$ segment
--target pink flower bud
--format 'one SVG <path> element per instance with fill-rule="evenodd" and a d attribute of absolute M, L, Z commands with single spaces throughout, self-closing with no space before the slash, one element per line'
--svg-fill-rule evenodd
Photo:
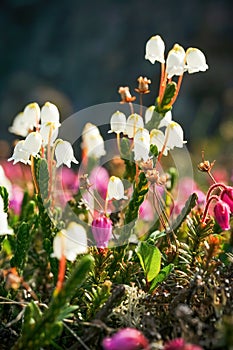
<path fill-rule="evenodd" d="M 126 328 L 119 331 L 111 337 L 108 337 L 103 340 L 103 346 L 104 350 L 117 350 L 122 349 L 127 350 L 148 349 L 149 349 L 149 345 L 148 341 L 141 332 L 135 329 L 131 328 Z"/>
<path fill-rule="evenodd" d="M 221 194 L 221 200 L 226 203 L 230 208 L 232 214 L 233 212 L 233 189 L 232 187 L 228 187 L 228 188 L 223 190 Z"/>
<path fill-rule="evenodd" d="M 185 340 L 182 338 L 176 338 L 166 343 L 164 347 L 164 350 L 203 350 L 202 348 L 194 344 L 189 343 L 185 343 Z"/>
<path fill-rule="evenodd" d="M 230 219 L 230 208 L 228 204 L 221 200 L 219 200 L 216 204 L 214 208 L 214 212 L 215 218 L 222 230 L 226 230 L 230 229 L 230 223 L 229 225 Z"/>
<path fill-rule="evenodd" d="M 112 233 L 112 221 L 103 214 L 93 220 L 92 225 L 92 230 L 93 236 L 96 242 L 97 247 L 100 248 L 107 248 L 109 240 L 110 240 Z"/>

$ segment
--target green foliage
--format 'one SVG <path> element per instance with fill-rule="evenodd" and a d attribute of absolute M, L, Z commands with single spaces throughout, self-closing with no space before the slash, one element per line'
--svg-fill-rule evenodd
<path fill-rule="evenodd" d="M 121 158 L 124 160 L 125 164 L 125 171 L 123 177 L 123 178 L 128 180 L 131 182 L 133 182 L 135 178 L 136 170 L 135 162 L 134 162 L 131 149 L 131 145 L 129 139 L 125 138 L 122 138 L 121 141 Z"/>
<path fill-rule="evenodd" d="M 11 266 L 15 267 L 20 271 L 22 271 L 27 260 L 27 256 L 30 245 L 31 239 L 30 234 L 31 236 L 30 230 L 30 226 L 27 222 L 22 222 L 19 227 L 17 232 L 16 233 L 16 245 L 14 255 L 12 259 L 11 260 Z"/>
<path fill-rule="evenodd" d="M 138 179 L 138 183 L 136 184 L 135 185 L 132 197 L 126 210 L 125 217 L 125 224 L 128 224 L 135 221 L 137 219 L 138 215 L 138 211 L 140 206 L 143 202 L 145 196 L 148 191 L 148 183 L 145 174 L 141 172 Z"/>
<path fill-rule="evenodd" d="M 160 103 L 156 105 L 156 111 L 162 115 L 164 116 L 171 108 L 171 106 L 170 104 L 176 92 L 177 87 L 176 83 L 172 81 L 173 82 L 168 83 L 165 90 L 164 95 L 161 102 L 158 102 Z"/>
<path fill-rule="evenodd" d="M 187 216 L 195 206 L 198 198 L 196 194 L 197 193 L 193 193 L 188 199 L 185 204 L 181 212 L 173 223 L 172 228 L 173 231 L 176 232 L 182 224 Z"/>
<path fill-rule="evenodd" d="M 139 258 L 142 267 L 146 277 L 147 282 L 151 282 L 158 274 L 160 270 L 161 264 L 161 254 L 158 248 L 146 242 L 140 242 L 135 250 Z"/>
<path fill-rule="evenodd" d="M 36 178 L 38 182 L 41 197 L 44 199 L 48 198 L 48 188 L 49 178 L 48 165 L 46 159 L 42 158 L 40 158 L 36 161 L 35 166 L 35 168 Z M 51 180 L 52 182 L 52 179 Z"/>
<path fill-rule="evenodd" d="M 8 210 L 8 194 L 7 190 L 4 186 L 0 186 L 0 196 L 2 197 L 4 206 L 4 212 L 6 212 L 7 214 Z"/>
<path fill-rule="evenodd" d="M 166 280 L 166 279 L 174 268 L 174 264 L 170 264 L 161 269 L 157 276 L 152 280 L 150 288 L 150 290 L 148 291 L 153 292 L 155 290 L 159 283 L 160 283 Z"/>
<path fill-rule="evenodd" d="M 83 257 L 75 268 L 63 288 L 59 292 L 55 292 L 48 308 L 42 315 L 35 303 L 30 303 L 27 310 L 27 314 L 24 320 L 22 335 L 12 349 L 13 350 L 21 350 L 25 349 L 30 350 L 38 350 L 42 347 L 50 344 L 55 337 L 59 336 L 62 330 L 62 325 L 61 320 L 63 316 L 68 317 L 73 309 L 67 308 L 67 305 L 74 294 L 76 289 L 80 287 L 86 278 L 93 266 L 93 258 L 88 255 Z M 65 308 L 67 312 L 64 313 Z"/>

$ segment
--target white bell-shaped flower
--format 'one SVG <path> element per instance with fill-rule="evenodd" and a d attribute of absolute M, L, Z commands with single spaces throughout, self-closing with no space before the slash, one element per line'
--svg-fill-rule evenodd
<path fill-rule="evenodd" d="M 153 65 L 156 61 L 163 63 L 165 62 L 164 58 L 165 46 L 164 42 L 160 36 L 158 35 L 154 36 L 153 36 L 147 41 L 146 46 L 146 50 L 145 59 L 149 60 Z"/>
<path fill-rule="evenodd" d="M 24 122 L 28 125 L 29 129 L 33 129 L 34 127 L 38 127 L 40 120 L 40 108 L 38 104 L 34 102 L 29 104 L 24 108 L 23 115 Z"/>
<path fill-rule="evenodd" d="M 8 128 L 8 131 L 11 133 L 15 134 L 19 136 L 26 137 L 30 128 L 30 127 L 26 121 L 25 121 L 23 112 L 21 112 L 14 118 L 12 126 Z"/>
<path fill-rule="evenodd" d="M 156 129 L 152 129 L 150 133 L 150 144 L 152 145 L 156 145 L 157 148 L 159 152 L 161 151 L 164 145 L 165 141 L 165 137 L 164 133 L 160 130 Z M 166 146 L 162 154 L 166 156 L 168 154 L 168 150 L 169 150 L 167 146 Z"/>
<path fill-rule="evenodd" d="M 185 70 L 185 51 L 182 46 L 178 45 L 180 44 L 175 44 L 173 48 L 169 51 L 166 62 L 166 71 L 169 79 L 173 77 L 174 75 L 179 76 L 183 74 Z"/>
<path fill-rule="evenodd" d="M 13 230 L 8 226 L 7 213 L 6 213 L 2 211 L 0 211 L 0 235 L 11 234 L 13 234 Z"/>
<path fill-rule="evenodd" d="M 155 106 L 153 105 L 149 107 L 148 107 L 145 112 L 145 123 L 148 123 L 151 119 L 155 109 Z"/>
<path fill-rule="evenodd" d="M 167 145 L 168 148 L 172 149 L 175 147 L 182 148 L 186 141 L 184 141 L 184 133 L 182 127 L 176 122 L 172 121 L 167 127 L 167 128 L 166 132 L 168 132 Z"/>
<path fill-rule="evenodd" d="M 138 128 L 143 128 L 144 126 L 143 118 L 139 115 L 140 114 L 135 113 L 129 116 L 127 120 L 125 130 L 125 134 L 128 135 L 129 138 L 133 138 Z"/>
<path fill-rule="evenodd" d="M 42 137 L 40 133 L 38 132 L 31 132 L 26 138 L 24 143 L 22 146 L 22 150 L 27 152 L 31 155 L 34 156 L 38 155 L 42 145 Z"/>
<path fill-rule="evenodd" d="M 169 125 L 172 120 L 172 115 L 171 111 L 168 111 L 163 118 L 160 123 L 158 127 L 159 128 L 166 127 Z"/>
<path fill-rule="evenodd" d="M 56 167 L 58 167 L 64 164 L 68 167 L 70 168 L 71 166 L 71 162 L 78 164 L 78 162 L 74 156 L 74 154 L 72 146 L 68 141 L 66 141 L 59 139 L 55 147 L 55 154 L 57 162 Z"/>
<path fill-rule="evenodd" d="M 186 58 L 187 66 L 188 73 L 195 73 L 201 71 L 205 71 L 208 69 L 208 65 L 206 64 L 206 60 L 205 56 L 202 51 L 196 48 L 188 48 L 186 52 Z"/>
<path fill-rule="evenodd" d="M 74 261 L 78 254 L 83 254 L 87 253 L 88 249 L 87 242 L 87 237 L 86 232 L 83 226 L 74 222 L 71 222 L 66 229 L 61 230 L 55 237 L 53 243 L 53 252 L 52 256 L 60 260 L 63 255 L 64 255 L 66 259 L 70 261 Z"/>
<path fill-rule="evenodd" d="M 91 123 L 87 123 L 84 128 L 82 133 L 82 137 L 83 141 L 81 146 L 83 150 L 84 150 L 87 157 L 92 157 L 97 158 L 97 159 L 106 154 L 106 152 L 104 146 L 104 141 L 101 135 L 97 126 Z"/>
<path fill-rule="evenodd" d="M 127 198 L 124 194 L 124 187 L 122 182 L 120 178 L 115 176 L 111 176 L 108 183 L 107 194 L 107 200 L 111 200 L 113 199 L 118 200 L 123 199 L 127 199 Z"/>
<path fill-rule="evenodd" d="M 12 184 L 10 180 L 9 180 L 5 174 L 5 172 L 2 166 L 0 164 L 0 186 L 4 186 L 6 189 L 8 193 L 10 199 L 12 196 Z M 1 204 L 0 206 L 0 212 L 1 210 Z"/>
<path fill-rule="evenodd" d="M 49 140 L 49 136 L 51 132 L 50 146 L 52 146 L 58 135 L 59 130 L 58 126 L 53 123 L 47 122 L 49 123 L 46 123 L 42 124 L 40 131 L 40 133 L 42 137 L 42 142 L 43 146 L 49 145 L 48 144 Z"/>
<path fill-rule="evenodd" d="M 150 145 L 150 135 L 148 130 L 143 128 L 139 128 L 136 133 L 134 137 L 134 160 L 137 161 L 143 160 L 145 162 L 149 159 Z"/>
<path fill-rule="evenodd" d="M 29 152 L 24 150 L 23 148 L 24 148 L 25 141 L 23 140 L 17 143 L 14 149 L 14 151 L 12 157 L 9 158 L 8 161 L 12 161 L 13 159 L 13 164 L 15 164 L 19 162 L 21 162 L 25 164 L 31 164 L 30 158 L 30 154 Z"/>
<path fill-rule="evenodd" d="M 115 132 L 116 134 L 120 134 L 120 133 L 125 131 L 126 123 L 126 118 L 125 114 L 119 111 L 116 111 L 112 116 L 110 120 L 111 131 L 110 129 L 108 132 L 109 133 Z"/>
<path fill-rule="evenodd" d="M 41 122 L 42 124 L 50 122 L 51 123 L 56 123 L 54 124 L 58 127 L 61 125 L 59 121 L 59 111 L 56 105 L 52 103 L 48 102 L 47 102 L 42 106 L 41 113 Z"/>

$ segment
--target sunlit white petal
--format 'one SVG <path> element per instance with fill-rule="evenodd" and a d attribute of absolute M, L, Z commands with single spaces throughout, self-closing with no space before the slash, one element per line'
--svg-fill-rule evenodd
<path fill-rule="evenodd" d="M 70 168 L 71 166 L 71 162 L 78 164 L 78 162 L 74 156 L 74 154 L 73 149 L 71 145 L 68 141 L 64 141 L 60 139 L 58 143 L 56 144 L 55 153 L 56 158 L 57 162 L 56 166 L 58 167 L 64 164 L 68 167 Z"/>
<path fill-rule="evenodd" d="M 165 62 L 164 57 L 165 46 L 164 42 L 160 36 L 158 35 L 154 36 L 153 36 L 147 41 L 146 46 L 146 50 L 145 59 L 149 60 L 153 65 L 156 61 L 163 63 Z"/>

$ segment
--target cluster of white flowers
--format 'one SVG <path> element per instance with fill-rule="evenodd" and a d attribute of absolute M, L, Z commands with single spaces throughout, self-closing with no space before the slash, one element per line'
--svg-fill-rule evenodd
<path fill-rule="evenodd" d="M 26 136 L 25 140 L 19 141 L 16 145 L 12 157 L 8 159 L 9 162 L 13 160 L 13 164 L 20 162 L 31 165 L 31 156 L 36 157 L 40 157 L 40 152 L 42 148 L 55 146 L 55 154 L 57 162 L 57 167 L 63 164 L 69 167 L 71 166 L 71 162 L 78 163 L 74 156 L 73 149 L 70 143 L 57 138 L 60 125 L 58 108 L 53 104 L 49 102 L 46 102 L 41 109 L 37 103 L 31 103 L 26 106 L 23 112 L 17 115 L 13 122 L 13 124 L 9 129 L 9 131 L 17 135 L 25 137 Z"/>
<path fill-rule="evenodd" d="M 157 36 L 152 36 L 146 44 L 146 50 L 145 59 L 149 60 L 153 64 L 157 61 L 163 64 L 166 63 L 166 71 L 168 78 L 172 78 L 174 76 L 178 76 L 182 75 L 186 71 L 191 74 L 201 71 L 207 71 L 208 67 L 205 56 L 202 51 L 197 48 L 189 48 L 185 51 L 183 47 L 178 44 L 175 44 L 168 54 L 166 60 L 164 54 L 165 50 L 165 46 L 164 42 L 160 36 L 156 35 Z"/>
<path fill-rule="evenodd" d="M 111 128 L 110 132 L 114 132 L 117 134 L 122 133 L 130 138 L 133 138 L 134 142 L 134 160 L 139 161 L 141 160 L 146 161 L 149 159 L 150 145 L 156 145 L 160 153 L 163 149 L 163 155 L 167 155 L 169 150 L 173 150 L 175 147 L 182 148 L 186 141 L 184 141 L 184 135 L 182 127 L 176 122 L 172 120 L 172 116 L 171 111 L 167 112 L 163 119 L 161 121 L 157 129 L 153 129 L 149 132 L 144 126 L 144 122 L 142 117 L 135 113 L 130 115 L 127 120 L 125 114 L 121 112 L 117 111 L 112 116 L 110 122 Z M 145 122 L 147 123 L 151 120 L 154 110 L 155 106 L 150 106 L 145 113 Z M 162 131 L 161 128 L 165 128 L 165 132 Z"/>

